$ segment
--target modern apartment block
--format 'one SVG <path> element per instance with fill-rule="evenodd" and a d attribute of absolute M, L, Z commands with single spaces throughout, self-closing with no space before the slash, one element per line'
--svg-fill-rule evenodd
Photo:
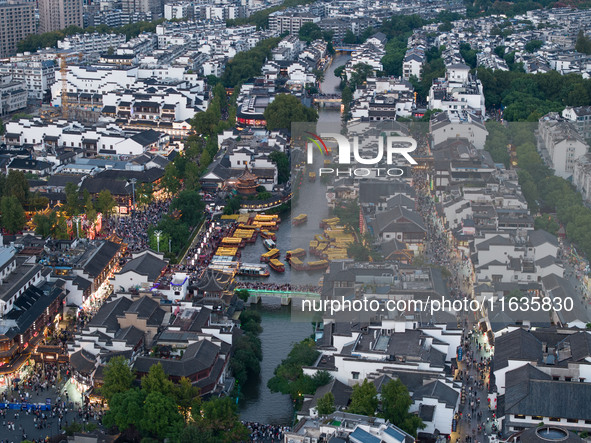
<path fill-rule="evenodd" d="M 162 0 L 122 0 L 122 12 L 127 14 L 140 13 L 146 14 L 148 16 L 153 20 L 162 17 L 163 4 Z"/>
<path fill-rule="evenodd" d="M 40 19 L 39 32 L 42 33 L 59 30 L 71 26 L 83 26 L 83 0 L 39 0 L 39 21 Z"/>
<path fill-rule="evenodd" d="M 308 13 L 287 13 L 283 11 L 278 11 L 269 15 L 269 29 L 280 34 L 287 32 L 291 34 L 297 34 L 299 30 L 304 24 L 309 22 L 316 23 L 320 21 L 321 18 Z"/>
<path fill-rule="evenodd" d="M 0 57 L 7 57 L 16 53 L 18 42 L 24 39 L 29 35 L 35 33 L 35 2 L 15 1 L 10 1 L 0 4 Z"/>

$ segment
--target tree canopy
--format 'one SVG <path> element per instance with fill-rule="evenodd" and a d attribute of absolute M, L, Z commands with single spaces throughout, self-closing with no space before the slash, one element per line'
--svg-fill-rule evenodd
<path fill-rule="evenodd" d="M 421 419 L 416 415 L 408 412 L 412 402 L 410 395 L 406 386 L 398 379 L 390 381 L 382 387 L 381 396 L 381 406 L 383 417 L 410 434 L 416 436 L 417 434 L 417 429 L 421 429 L 425 427 Z"/>
<path fill-rule="evenodd" d="M 589 103 L 591 96 L 591 79 L 583 79 L 579 74 L 571 74 L 563 75 L 553 70 L 547 73 L 537 74 L 528 74 L 517 71 L 493 71 L 481 67 L 477 69 L 478 78 L 482 81 L 487 108 L 503 108 L 504 118 L 508 121 L 527 121 L 534 122 L 549 112 L 560 112 L 567 106 L 583 106 Z"/>
<path fill-rule="evenodd" d="M 312 22 L 305 22 L 301 27 L 298 33 L 299 39 L 306 42 L 310 42 L 319 39 L 323 39 L 323 33 L 320 27 L 316 23 Z"/>
<path fill-rule="evenodd" d="M 364 379 L 362 383 L 353 386 L 353 391 L 350 404 L 348 410 L 351 413 L 370 416 L 375 416 L 378 405 L 378 400 L 376 386 L 371 382 L 366 379 Z"/>
<path fill-rule="evenodd" d="M 267 129 L 271 130 L 282 129 L 286 129 L 291 130 L 292 123 L 305 122 L 316 122 L 318 118 L 318 113 L 314 108 L 310 108 L 303 105 L 298 98 L 290 94 L 278 94 L 273 101 L 269 104 L 265 110 L 264 115 L 267 125 Z"/>

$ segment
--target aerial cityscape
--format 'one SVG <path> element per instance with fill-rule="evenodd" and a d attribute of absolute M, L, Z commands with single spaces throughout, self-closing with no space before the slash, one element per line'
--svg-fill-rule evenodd
<path fill-rule="evenodd" d="M 587 2 L 452 0 L 37 0 L 2 0 L 0 8 L 0 442 L 149 443 L 283 442 L 288 443 L 510 443 L 591 441 L 591 153 L 591 11 Z"/>

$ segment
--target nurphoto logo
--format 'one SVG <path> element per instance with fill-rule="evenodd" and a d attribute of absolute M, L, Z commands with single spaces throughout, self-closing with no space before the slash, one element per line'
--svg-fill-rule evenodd
<path fill-rule="evenodd" d="M 316 147 L 324 156 L 329 155 L 330 151 L 327 146 L 325 140 L 330 139 L 336 141 L 338 152 L 337 161 L 339 165 L 349 165 L 353 162 L 367 166 L 371 165 L 376 166 L 385 160 L 387 165 L 397 164 L 401 156 L 409 165 L 417 165 L 416 161 L 410 154 L 417 149 L 417 141 L 411 137 L 395 135 L 382 135 L 377 138 L 377 145 L 373 143 L 363 146 L 358 136 L 353 136 L 351 141 L 343 135 L 337 133 L 329 132 L 318 135 L 310 132 L 306 132 L 308 141 L 307 148 L 307 164 L 314 164 L 314 152 Z M 405 172 L 399 168 L 355 168 L 341 169 L 330 167 L 320 167 L 318 175 L 345 175 L 361 177 L 373 175 L 380 175 L 384 170 L 388 176 L 401 176 Z"/>

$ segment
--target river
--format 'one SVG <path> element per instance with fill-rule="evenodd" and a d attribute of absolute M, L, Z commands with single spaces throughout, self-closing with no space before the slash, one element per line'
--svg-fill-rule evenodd
<path fill-rule="evenodd" d="M 291 425 L 294 417 L 293 406 L 289 396 L 271 392 L 267 387 L 267 383 L 277 366 L 287 355 L 292 345 L 311 335 L 313 331 L 311 324 L 306 322 L 291 322 L 290 307 L 281 306 L 277 299 L 274 306 L 266 301 L 264 305 L 254 307 L 261 313 L 263 331 L 260 336 L 263 354 L 260 379 L 242 388 L 243 399 L 240 404 L 240 415 L 242 420 L 281 425 Z M 346 55 L 337 55 L 325 73 L 325 77 L 321 85 L 321 91 L 325 94 L 337 93 L 340 79 L 333 74 L 336 68 L 346 63 L 350 56 Z M 290 217 L 282 214 L 282 222 L 277 233 L 277 246 L 282 252 L 283 259 L 285 250 L 293 248 Z M 243 249 L 242 261 L 257 263 L 264 248 L 260 241 Z M 318 125 L 340 121 L 340 111 L 335 109 L 320 108 Z M 310 192 L 304 206 L 318 208 L 323 207 L 321 200 L 325 201 L 324 193 Z M 292 281 L 288 264 L 286 266 L 286 273 L 278 274 L 273 271 L 268 281 L 280 284 Z M 309 227 L 317 227 L 319 219 L 324 218 L 328 211 L 309 210 Z M 315 273 L 316 282 L 322 274 Z"/>

